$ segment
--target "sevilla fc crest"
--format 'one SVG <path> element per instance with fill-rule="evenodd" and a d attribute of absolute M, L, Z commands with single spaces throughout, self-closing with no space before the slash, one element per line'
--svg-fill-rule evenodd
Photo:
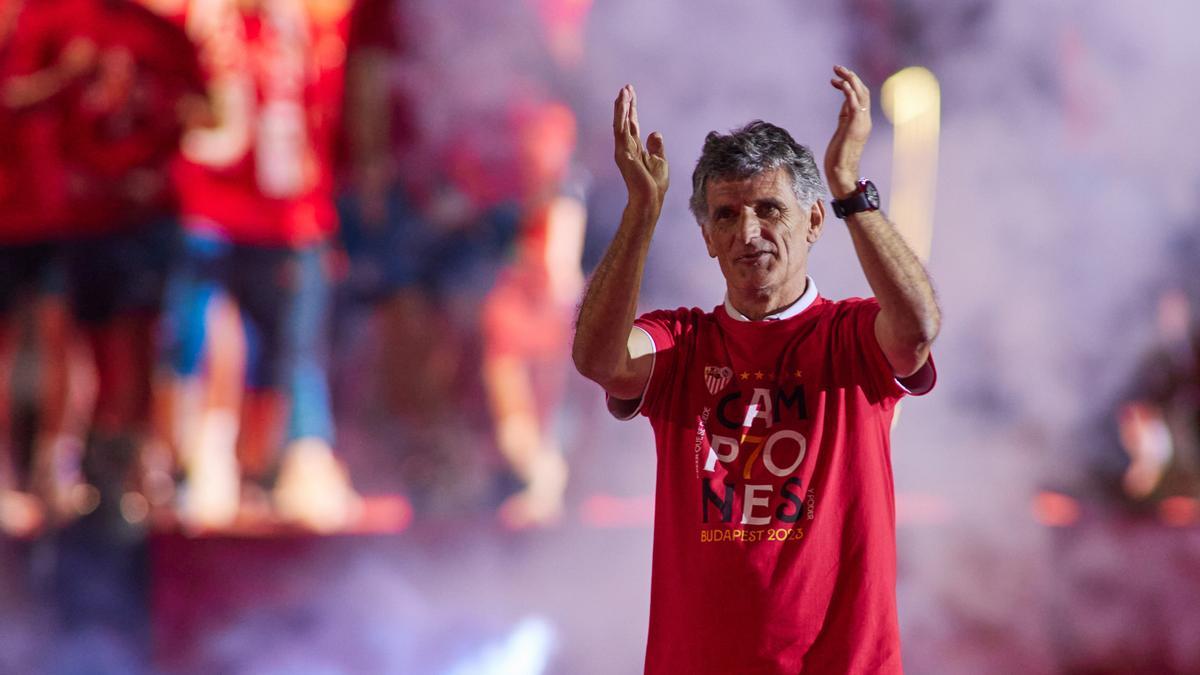
<path fill-rule="evenodd" d="M 725 367 L 707 366 L 705 369 L 705 382 L 709 392 L 714 395 L 728 385 L 732 378 L 733 374 L 731 368 Z"/>

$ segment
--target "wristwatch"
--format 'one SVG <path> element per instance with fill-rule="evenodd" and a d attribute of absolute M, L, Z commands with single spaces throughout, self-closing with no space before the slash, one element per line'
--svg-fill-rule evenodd
<path fill-rule="evenodd" d="M 865 211 L 871 211 L 880 209 L 880 198 L 878 190 L 869 179 L 859 179 L 856 192 L 846 198 L 832 200 L 831 204 L 835 215 L 839 218 L 844 219 L 850 215 Z"/>

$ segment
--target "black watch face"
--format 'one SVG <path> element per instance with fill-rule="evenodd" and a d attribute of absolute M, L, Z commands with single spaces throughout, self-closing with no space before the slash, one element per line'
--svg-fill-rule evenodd
<path fill-rule="evenodd" d="M 863 193 L 871 209 L 876 209 L 880 208 L 880 198 L 879 193 L 875 185 L 870 181 L 864 181 Z"/>

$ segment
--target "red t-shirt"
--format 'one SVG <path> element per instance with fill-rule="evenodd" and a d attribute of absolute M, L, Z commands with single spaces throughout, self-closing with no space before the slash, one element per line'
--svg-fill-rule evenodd
<path fill-rule="evenodd" d="M 339 122 L 346 51 L 346 12 L 320 17 L 310 16 L 301 2 L 263 2 L 257 11 L 237 12 L 237 2 L 206 3 L 204 16 L 184 18 L 191 37 L 201 48 L 201 59 L 224 127 L 185 137 L 183 158 L 174 174 L 180 190 L 185 220 L 189 227 L 214 230 L 241 244 L 303 246 L 325 239 L 336 227 L 333 191 L 332 156 Z"/>
<path fill-rule="evenodd" d="M 64 205 L 65 177 L 61 166 L 60 155 L 55 149 L 58 144 L 58 125 L 52 117 L 44 114 L 14 114 L 0 106 L 0 245 L 22 244 L 54 240 L 67 236 L 67 220 Z"/>
<path fill-rule="evenodd" d="M 68 120 L 64 128 L 64 151 L 68 170 L 82 190 L 72 198 L 78 222 L 87 229 L 103 230 L 125 226 L 178 209 L 169 178 L 170 165 L 177 154 L 183 129 L 178 107 L 184 96 L 203 96 L 204 86 L 193 44 L 177 26 L 142 6 L 127 0 L 79 0 L 77 5 L 93 9 L 93 19 L 78 28 L 80 34 L 94 39 L 99 47 L 100 68 L 87 79 L 68 112 Z M 106 61 L 119 63 L 127 59 L 128 65 L 105 65 Z"/>
<path fill-rule="evenodd" d="M 38 106 L 30 115 L 55 115 L 58 128 L 56 150 L 43 149 L 60 155 L 65 178 L 65 196 L 72 233 L 83 236 L 125 228 L 174 209 L 174 200 L 166 174 L 176 152 L 182 127 L 176 107 L 184 95 L 204 93 L 193 47 L 180 28 L 130 0 L 34 0 L 28 20 L 21 25 L 5 70 L 8 75 L 27 75 L 56 65 L 72 41 L 84 39 L 96 45 L 96 65 L 56 96 Z"/>
<path fill-rule="evenodd" d="M 68 232 L 65 205 L 66 177 L 61 161 L 59 112 L 52 107 L 42 106 L 17 112 L 0 105 L 0 244 L 17 244 L 39 242 L 63 238 Z M 0 20 L 8 24 L 0 27 L 0 86 L 11 78 L 24 74 L 25 66 L 21 63 L 29 58 L 27 46 L 30 35 L 63 18 L 59 3 L 48 0 L 1 0 L 0 5 Z"/>
<path fill-rule="evenodd" d="M 874 299 L 832 302 L 819 298 L 792 318 L 759 322 L 737 321 L 722 306 L 707 314 L 698 308 L 651 312 L 634 323 L 650 335 L 657 353 L 640 409 L 655 429 L 658 458 L 650 618 L 646 673 L 694 673 L 875 675 L 902 672 L 895 594 L 896 566 L 894 503 L 889 434 L 895 403 L 904 394 L 874 336 L 874 322 L 880 308 Z M 936 376 L 931 361 L 921 372 L 927 392 Z"/>

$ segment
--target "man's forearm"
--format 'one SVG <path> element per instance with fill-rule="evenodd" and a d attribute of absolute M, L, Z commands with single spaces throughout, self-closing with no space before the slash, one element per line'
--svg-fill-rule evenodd
<path fill-rule="evenodd" d="M 846 221 L 858 258 L 881 309 L 875 326 L 876 336 L 897 375 L 911 375 L 924 364 L 931 344 L 940 327 L 940 315 L 931 283 L 924 267 L 893 225 L 880 211 L 865 211 L 850 215 Z M 836 199 L 845 199 L 858 189 L 860 159 L 872 126 L 870 116 L 870 91 L 854 72 L 842 66 L 835 66 L 831 85 L 843 93 L 838 126 L 826 151 L 825 170 L 831 195 Z"/>
<path fill-rule="evenodd" d="M 928 345 L 935 338 L 940 327 L 940 313 L 931 282 L 924 267 L 897 230 L 881 211 L 869 211 L 851 215 L 846 222 L 858 257 L 867 279 L 895 336 L 914 348 Z"/>
<path fill-rule="evenodd" d="M 580 373 L 600 383 L 619 374 L 628 357 L 627 344 L 636 314 L 640 285 L 652 235 L 662 206 L 656 205 L 638 205 L 630 203 L 626 206 L 617 232 L 588 284 L 580 307 L 573 346 L 573 360 Z"/>
<path fill-rule="evenodd" d="M 42 70 L 26 75 L 11 78 L 0 90 L 0 97 L 6 107 L 15 110 L 22 110 L 42 103 L 61 93 L 70 83 L 71 77 L 61 66 L 51 66 Z"/>

